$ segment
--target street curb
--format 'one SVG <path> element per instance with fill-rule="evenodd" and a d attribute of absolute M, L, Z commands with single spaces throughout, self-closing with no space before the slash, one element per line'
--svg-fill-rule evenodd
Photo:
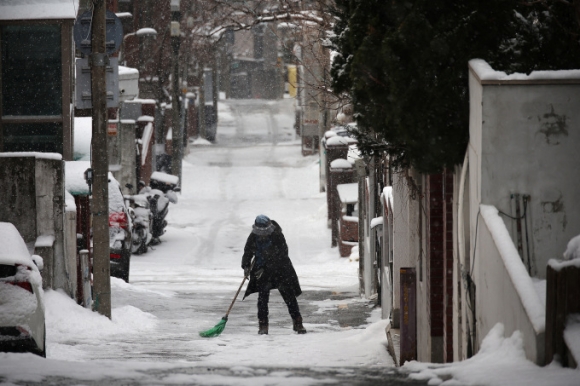
<path fill-rule="evenodd" d="M 387 346 L 387 350 L 393 359 L 394 363 L 395 363 L 395 367 L 400 367 L 399 361 L 397 355 L 395 347 L 394 336 L 398 336 L 398 334 L 392 333 L 391 328 L 391 323 L 389 322 L 385 329 L 385 331 L 387 338 L 388 342 Z"/>

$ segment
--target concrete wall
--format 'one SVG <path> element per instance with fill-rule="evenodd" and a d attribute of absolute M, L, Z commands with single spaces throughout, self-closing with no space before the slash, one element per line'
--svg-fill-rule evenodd
<path fill-rule="evenodd" d="M 74 284 L 70 282 L 68 262 L 69 256 L 65 246 L 65 234 L 64 163 L 60 155 L 56 154 L 30 153 L 6 153 L 0 155 L 0 182 L 5 188 L 0 190 L 0 220 L 13 223 L 19 231 L 32 252 L 39 254 L 45 259 L 45 267 L 42 273 L 45 288 L 61 288 L 71 295 Z"/>
<path fill-rule="evenodd" d="M 453 201 L 454 205 L 453 258 L 453 353 L 454 362 L 467 358 L 467 341 L 468 337 L 466 325 L 466 313 L 468 309 L 466 289 L 464 283 L 464 278 L 462 274 L 466 266 L 465 262 L 469 255 L 470 248 L 469 241 L 469 186 L 468 182 L 469 178 L 468 172 L 469 166 L 467 163 L 467 156 L 463 165 L 456 167 L 454 178 L 454 194 Z"/>
<path fill-rule="evenodd" d="M 569 240 L 580 233 L 580 191 L 578 187 L 578 166 L 580 162 L 580 131 L 577 126 L 580 121 L 580 79 L 569 79 L 566 83 L 554 84 L 532 80 L 522 83 L 480 84 L 472 72 L 469 85 L 474 87 L 473 94 L 482 95 L 471 102 L 473 118 L 470 127 L 471 146 L 473 155 L 470 159 L 472 178 L 472 213 L 477 210 L 477 203 L 492 204 L 502 211 L 515 216 L 514 205 L 510 197 L 514 193 L 531 195 L 531 199 L 527 214 L 532 274 L 545 279 L 547 261 L 552 258 L 560 258 Z M 516 239 L 514 222 L 508 218 L 506 222 L 514 240 Z"/>
<path fill-rule="evenodd" d="M 61 160 L 49 159 L 37 157 L 36 160 L 35 176 L 36 186 L 36 211 L 37 237 L 44 236 L 54 236 L 54 244 L 53 253 L 54 259 L 52 277 L 53 275 L 52 288 L 61 288 L 68 292 L 69 288 L 66 265 L 64 242 L 64 206 L 65 202 L 64 177 L 64 162 Z"/>
<path fill-rule="evenodd" d="M 535 327 L 518 291 L 517 287 L 506 267 L 505 259 L 509 259 L 509 255 L 502 257 L 490 232 L 489 226 L 482 216 L 479 221 L 478 232 L 478 241 L 474 264 L 474 275 L 477 287 L 476 296 L 477 343 L 476 350 L 478 350 L 482 340 L 497 323 L 502 323 L 505 329 L 504 333 L 507 338 L 519 330 L 522 334 L 523 346 L 527 359 L 539 365 L 544 365 L 544 349 L 545 333 L 542 325 Z M 520 271 L 525 272 L 525 267 L 521 261 L 516 258 L 511 260 L 509 264 L 520 265 Z"/>
<path fill-rule="evenodd" d="M 77 253 L 77 232 L 76 234 L 77 219 L 76 206 L 72 209 L 67 205 L 64 218 L 64 249 L 65 251 L 64 256 L 67 282 L 66 283 L 65 290 L 72 299 L 77 299 L 77 266 L 78 262 Z M 74 198 L 72 202 L 74 203 Z"/>
<path fill-rule="evenodd" d="M 404 267 L 415 267 L 417 276 L 416 281 L 417 285 L 416 289 L 417 341 L 417 360 L 430 362 L 438 358 L 433 358 L 433 346 L 431 328 L 429 294 L 430 289 L 429 282 L 426 251 L 428 246 L 425 236 L 427 231 L 427 222 L 424 212 L 425 205 L 423 196 L 424 190 L 423 176 L 410 170 L 408 173 L 400 172 L 393 175 L 393 307 L 394 322 L 399 324 L 401 296 L 400 291 L 400 270 Z"/>
<path fill-rule="evenodd" d="M 471 61 L 469 81 L 470 93 L 470 129 L 468 186 L 469 208 L 465 209 L 469 217 L 469 234 L 465 241 L 471 246 L 464 259 L 463 269 L 472 274 L 476 287 L 476 310 L 477 318 L 476 345 L 480 343 L 496 322 L 502 322 L 506 328 L 506 336 L 517 329 L 523 332 L 527 358 L 541 364 L 543 360 L 543 329 L 530 327 L 529 318 L 521 305 L 521 295 L 515 291 L 514 284 L 506 275 L 506 268 L 498 262 L 498 252 L 479 213 L 480 204 L 492 205 L 511 216 L 515 216 L 514 194 L 529 195 L 530 199 L 521 228 L 522 248 L 517 251 L 526 271 L 532 276 L 545 279 L 547 261 L 552 258 L 560 258 L 569 240 L 580 233 L 580 194 L 577 169 L 580 164 L 580 131 L 577 126 L 580 121 L 580 71 L 566 74 L 549 72 L 527 76 L 520 75 L 510 77 L 494 71 L 480 61 Z M 510 235 L 514 248 L 519 244 L 515 220 L 503 215 L 502 219 Z"/>
<path fill-rule="evenodd" d="M 0 207 L 0 221 L 13 223 L 20 233 L 27 244 L 34 244 L 37 238 L 36 209 L 36 175 L 35 171 L 36 163 L 35 157 L 0 157 L 0 182 L 3 188 L 0 191 L 0 200 L 3 204 Z"/>

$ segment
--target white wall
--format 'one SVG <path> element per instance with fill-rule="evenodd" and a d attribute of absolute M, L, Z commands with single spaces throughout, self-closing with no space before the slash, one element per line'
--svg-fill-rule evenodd
<path fill-rule="evenodd" d="M 470 126 L 470 149 L 474 149 L 475 162 L 471 165 L 479 171 L 472 181 L 482 182 L 472 188 L 474 203 L 493 204 L 501 211 L 514 215 L 510 197 L 512 193 L 528 194 L 532 197 L 528 210 L 530 250 L 537 277 L 545 278 L 547 260 L 561 257 L 569 240 L 580 233 L 580 182 L 578 178 L 578 168 L 580 164 L 580 86 L 580 79 L 567 79 L 568 84 L 544 84 L 535 78 L 524 83 L 504 83 L 500 85 L 486 84 L 482 87 L 472 74 L 469 87 L 474 86 L 475 93 L 481 95 L 481 103 L 475 98 L 471 104 L 473 117 Z M 515 240 L 513 220 L 509 220 L 508 228 Z M 477 206 L 472 204 L 472 214 Z M 480 118 L 479 110 L 483 106 Z"/>
<path fill-rule="evenodd" d="M 478 230 L 478 245 L 473 266 L 477 285 L 476 296 L 476 312 L 478 341 L 480 342 L 497 323 L 502 323 L 505 329 L 504 333 L 506 337 L 511 336 L 516 330 L 522 333 L 523 346 L 527 359 L 540 365 L 544 365 L 545 319 L 545 307 L 534 290 L 531 278 L 526 276 L 526 268 L 517 255 L 514 246 L 512 245 L 513 252 L 512 256 L 497 248 L 497 239 L 501 239 L 501 229 L 492 229 L 495 224 L 488 224 L 485 217 L 480 215 Z M 507 235 L 507 231 L 504 227 L 503 232 Z M 525 307 L 531 305 L 536 307 Z M 495 236 L 495 241 L 492 232 Z"/>
<path fill-rule="evenodd" d="M 522 295 L 515 290 L 516 283 L 508 277 L 505 265 L 498 260 L 499 253 L 479 213 L 480 204 L 492 205 L 501 211 L 514 216 L 512 194 L 528 194 L 531 198 L 526 217 L 530 242 L 530 253 L 534 266 L 531 274 L 544 279 L 547 261 L 552 258 L 560 258 L 569 240 L 580 233 L 580 184 L 578 180 L 580 133 L 580 71 L 564 76 L 552 72 L 534 73 L 530 75 L 507 76 L 472 61 L 470 65 L 469 83 L 470 91 L 470 141 L 468 149 L 469 161 L 469 195 L 470 251 L 464 265 L 473 276 L 476 286 L 477 338 L 479 344 L 496 322 L 504 322 L 507 336 L 517 329 L 524 333 L 524 344 L 527 357 L 539 363 L 543 362 L 543 330 L 532 326 L 522 306 Z M 502 215 L 506 229 L 511 233 L 512 248 L 517 244 L 514 221 Z M 520 256 L 515 249 L 516 260 L 526 268 L 521 261 L 527 253 L 525 248 Z M 526 223 L 522 222 L 522 238 L 526 238 L 525 229 Z"/>

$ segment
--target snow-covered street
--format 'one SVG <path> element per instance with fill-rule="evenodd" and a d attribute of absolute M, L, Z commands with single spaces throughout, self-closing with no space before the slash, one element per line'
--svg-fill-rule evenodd
<path fill-rule="evenodd" d="M 52 291 L 45 292 L 47 328 L 47 360 L 32 354 L 0 353 L 0 385 L 225 385 L 308 385 L 329 384 L 352 385 L 492 385 L 511 386 L 578 385 L 578 370 L 561 368 L 556 362 L 542 368 L 525 359 L 520 332 L 505 337 L 503 326 L 499 323 L 485 339 L 477 355 L 462 362 L 434 364 L 411 361 L 399 371 L 388 353 L 385 331 L 388 321 L 380 319 L 380 309 L 359 296 L 357 263 L 340 257 L 338 251 L 330 246 L 330 231 L 326 226 L 326 197 L 318 189 L 318 156 L 302 157 L 293 129 L 293 100 L 286 99 L 279 101 L 228 101 L 220 103 L 220 122 L 216 143 L 211 145 L 200 141 L 191 144 L 183 168 L 183 190 L 178 203 L 170 208 L 167 232 L 162 238 L 163 242 L 145 254 L 132 256 L 129 284 L 111 277 L 112 303 L 112 320 L 81 307 L 63 293 Z M 244 244 L 257 214 L 265 214 L 280 223 L 288 242 L 290 257 L 298 274 L 303 291 L 298 300 L 308 334 L 300 335 L 293 332 L 291 320 L 280 295 L 274 290 L 270 299 L 270 335 L 258 335 L 256 294 L 236 302 L 223 333 L 216 338 L 201 338 L 199 332 L 215 326 L 226 312 L 244 275 L 240 265 Z"/>
<path fill-rule="evenodd" d="M 0 379 L 19 384 L 58 379 L 57 383 L 98 382 L 104 377 L 140 383 L 205 384 L 314 384 L 320 382 L 341 382 L 354 376 L 360 382 L 380 374 L 394 372 L 393 362 L 386 348 L 385 321 L 380 319 L 380 311 L 358 295 L 357 263 L 339 257 L 338 250 L 330 247 L 330 231 L 326 226 L 326 198 L 318 189 L 318 157 L 302 157 L 293 129 L 294 114 L 293 99 L 278 101 L 233 101 L 221 104 L 220 121 L 216 143 L 212 145 L 191 145 L 183 167 L 183 190 L 178 203 L 170 208 L 167 232 L 162 238 L 163 243 L 143 255 L 133 255 L 129 284 L 112 277 L 113 321 L 82 308 L 62 294 L 52 291 L 46 292 L 47 316 L 47 361 L 25 353 L 35 369 L 24 366 L 12 373 L 0 364 Z M 304 292 L 298 299 L 308 334 L 299 336 L 292 331 L 292 322 L 279 293 L 273 290 L 270 302 L 270 335 L 258 336 L 256 294 L 235 303 L 224 332 L 217 338 L 201 338 L 197 333 L 214 326 L 225 313 L 243 277 L 240 265 L 244 244 L 257 214 L 266 214 L 280 223 L 288 242 L 290 254 Z M 3 364 L 14 365 L 22 354 L 1 354 Z M 199 373 L 214 368 L 219 381 Z M 305 370 L 319 375 L 307 376 Z"/>

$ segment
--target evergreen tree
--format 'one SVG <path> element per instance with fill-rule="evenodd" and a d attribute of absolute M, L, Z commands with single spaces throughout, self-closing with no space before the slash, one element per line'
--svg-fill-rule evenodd
<path fill-rule="evenodd" d="M 356 133 L 361 151 L 366 154 L 387 150 L 395 164 L 405 167 L 411 166 L 425 173 L 437 172 L 462 161 L 468 139 L 469 111 L 468 76 L 468 60 L 475 58 L 485 59 L 496 69 L 508 72 L 530 72 L 536 69 L 574 68 L 580 64 L 580 50 L 573 32 L 579 30 L 574 18 L 554 6 L 549 11 L 502 0 L 466 0 L 462 2 L 417 0 L 406 1 L 354 0 L 337 0 L 334 48 L 340 53 L 334 63 L 332 71 L 334 91 L 351 93 L 358 126 Z"/>

